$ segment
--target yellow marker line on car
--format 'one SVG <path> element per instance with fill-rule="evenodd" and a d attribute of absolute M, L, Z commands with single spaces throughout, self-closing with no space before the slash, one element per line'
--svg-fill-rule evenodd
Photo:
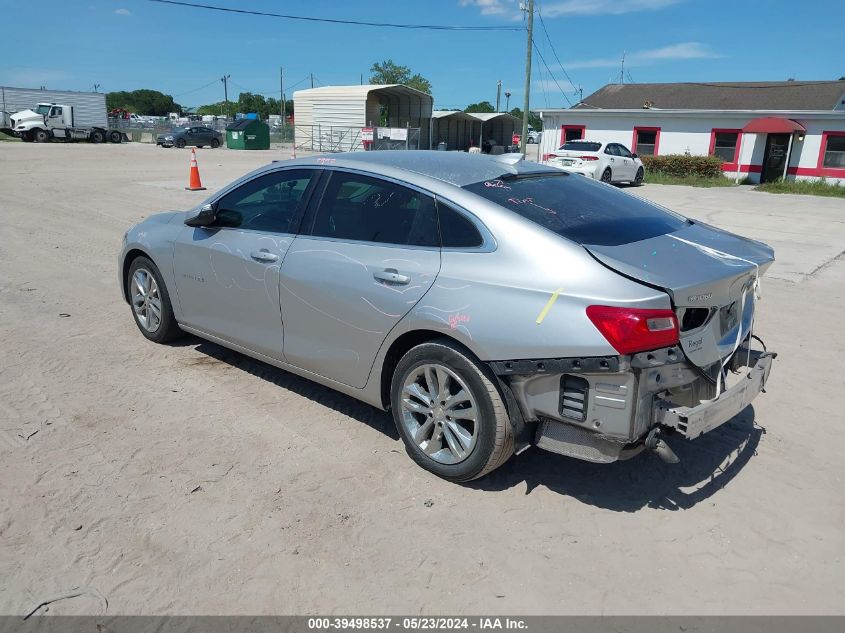
<path fill-rule="evenodd" d="M 542 310 L 539 314 L 536 320 L 536 324 L 541 324 L 544 319 L 557 299 L 559 294 L 563 292 L 563 288 L 559 288 L 553 292 L 551 296 Z"/>

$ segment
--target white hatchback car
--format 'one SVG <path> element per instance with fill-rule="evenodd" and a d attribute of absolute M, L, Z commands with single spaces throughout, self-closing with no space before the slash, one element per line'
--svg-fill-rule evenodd
<path fill-rule="evenodd" d="M 643 182 L 644 170 L 642 161 L 624 145 L 617 143 L 608 143 L 583 139 L 578 139 L 567 142 L 549 156 L 546 164 L 566 171 L 580 174 L 609 183 L 614 182 L 628 182 L 639 185 Z"/>

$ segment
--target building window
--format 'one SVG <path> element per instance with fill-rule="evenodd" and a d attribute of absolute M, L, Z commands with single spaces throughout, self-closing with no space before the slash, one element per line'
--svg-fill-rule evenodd
<path fill-rule="evenodd" d="M 741 130 L 735 129 L 713 129 L 711 132 L 711 137 L 709 155 L 720 157 L 724 163 L 734 163 L 738 160 L 739 142 Z"/>
<path fill-rule="evenodd" d="M 648 156 L 649 155 L 657 155 L 658 151 L 660 134 L 660 128 L 656 127 L 635 127 L 632 144 L 632 151 L 640 155 Z"/>
<path fill-rule="evenodd" d="M 561 131 L 560 144 L 562 145 L 569 141 L 581 139 L 585 138 L 585 133 L 586 127 L 582 125 L 561 125 Z"/>
<path fill-rule="evenodd" d="M 845 132 L 824 132 L 824 138 L 825 142 L 822 143 L 822 168 L 845 169 Z"/>

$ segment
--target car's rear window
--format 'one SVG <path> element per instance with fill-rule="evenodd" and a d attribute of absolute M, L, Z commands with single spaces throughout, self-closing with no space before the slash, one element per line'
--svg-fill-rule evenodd
<path fill-rule="evenodd" d="M 610 186 L 592 180 L 580 175 L 562 173 L 545 176 L 508 177 L 474 183 L 464 188 L 556 233 L 579 244 L 612 246 L 630 243 L 677 231 L 688 224 L 688 220 L 651 203 Z"/>
<path fill-rule="evenodd" d="M 596 142 L 578 141 L 571 141 L 566 143 L 558 149 L 568 151 L 593 152 L 598 152 L 601 147 L 601 143 Z"/>

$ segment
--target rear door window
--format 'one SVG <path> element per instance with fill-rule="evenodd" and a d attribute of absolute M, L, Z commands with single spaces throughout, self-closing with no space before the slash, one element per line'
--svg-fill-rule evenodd
<path fill-rule="evenodd" d="M 526 176 L 501 179 L 502 186 L 490 186 L 483 181 L 469 185 L 464 188 L 576 243 L 613 246 L 634 242 L 677 231 L 690 223 L 685 218 L 620 190 L 578 175 L 563 173 L 546 176 Z"/>
<path fill-rule="evenodd" d="M 407 246 L 439 246 L 436 209 L 433 198 L 417 191 L 388 181 L 352 173 L 333 171 L 314 218 L 311 235 L 345 240 L 383 243 Z"/>

